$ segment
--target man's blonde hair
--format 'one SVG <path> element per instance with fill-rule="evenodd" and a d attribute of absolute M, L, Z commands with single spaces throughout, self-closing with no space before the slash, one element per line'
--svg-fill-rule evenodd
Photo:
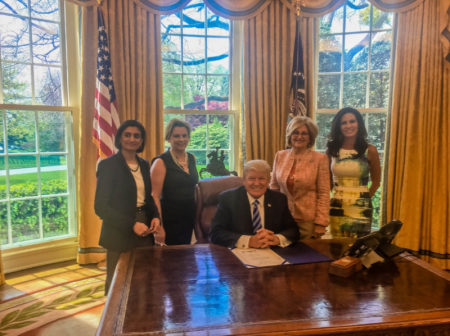
<path fill-rule="evenodd" d="M 244 166 L 243 171 L 243 176 L 245 179 L 246 174 L 253 170 L 260 173 L 266 173 L 266 174 L 269 180 L 270 176 L 271 168 L 268 163 L 264 160 L 252 160 L 247 162 Z"/>

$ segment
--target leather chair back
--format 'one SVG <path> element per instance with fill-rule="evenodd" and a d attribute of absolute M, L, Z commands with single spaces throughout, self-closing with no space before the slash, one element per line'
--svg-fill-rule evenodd
<path fill-rule="evenodd" d="M 211 243 L 209 237 L 212 218 L 214 217 L 217 207 L 219 199 L 219 194 L 227 190 L 239 187 L 243 185 L 243 181 L 242 177 L 228 176 L 223 177 L 218 177 L 200 180 L 196 186 L 195 192 L 196 202 L 196 214 L 194 230 L 198 245 L 199 244 Z"/>

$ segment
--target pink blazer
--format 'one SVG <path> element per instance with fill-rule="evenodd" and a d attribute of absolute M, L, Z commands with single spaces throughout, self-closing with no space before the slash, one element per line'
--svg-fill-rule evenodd
<path fill-rule="evenodd" d="M 278 151 L 275 157 L 270 187 L 272 189 L 280 191 L 287 195 L 289 208 L 294 218 L 297 222 L 312 221 L 315 223 L 326 227 L 329 223 L 330 189 L 330 183 L 329 160 L 327 155 L 311 150 L 307 156 L 298 162 L 295 174 L 294 185 L 294 196 L 289 193 L 286 182 L 294 163 L 290 150 Z"/>

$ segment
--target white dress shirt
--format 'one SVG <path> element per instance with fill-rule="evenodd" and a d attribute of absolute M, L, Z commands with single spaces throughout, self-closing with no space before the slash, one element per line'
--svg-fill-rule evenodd
<path fill-rule="evenodd" d="M 257 200 L 259 201 L 258 208 L 260 215 L 262 228 L 266 227 L 265 226 L 265 218 L 264 199 L 265 195 L 263 195 Z M 236 247 L 241 248 L 249 248 L 249 242 L 252 236 L 246 235 L 242 235 L 238 240 L 235 245 Z M 287 238 L 282 235 L 278 234 L 274 235 L 277 236 L 280 242 L 281 243 L 277 246 L 284 247 L 289 246 L 291 243 Z M 253 203 L 255 200 L 247 191 L 247 194 L 251 211 L 251 217 L 253 220 Z"/>

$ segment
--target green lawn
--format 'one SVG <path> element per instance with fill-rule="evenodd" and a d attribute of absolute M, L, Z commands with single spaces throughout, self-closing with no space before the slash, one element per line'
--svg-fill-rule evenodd
<path fill-rule="evenodd" d="M 10 185 L 14 185 L 26 183 L 36 183 L 38 179 L 37 178 L 37 173 L 30 173 L 27 174 L 10 175 L 9 179 L 10 181 Z M 67 181 L 67 170 L 59 170 L 61 171 L 43 172 L 41 174 L 41 181 L 62 180 Z M 6 176 L 0 176 L 0 185 L 6 185 Z"/>

